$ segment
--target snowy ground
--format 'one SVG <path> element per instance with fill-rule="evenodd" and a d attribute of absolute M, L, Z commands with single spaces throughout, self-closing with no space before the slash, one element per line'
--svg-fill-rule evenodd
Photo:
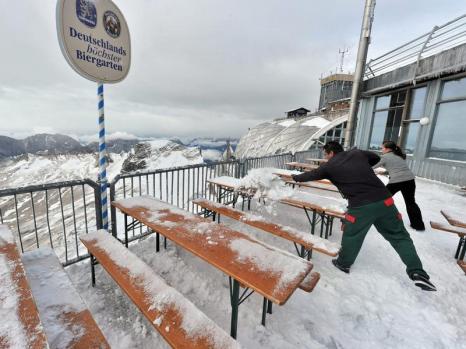
<path fill-rule="evenodd" d="M 437 288 L 438 292 L 424 292 L 414 286 L 404 272 L 404 266 L 388 243 L 373 229 L 369 232 L 360 254 L 349 275 L 344 274 L 331 265 L 331 258 L 317 253 L 313 255 L 314 270 L 321 272 L 321 281 L 310 295 L 298 289 L 284 306 L 274 306 L 273 315 L 268 315 L 266 328 L 260 325 L 262 298 L 255 294 L 240 306 L 239 317 L 238 341 L 246 348 L 464 348 L 464 320 L 466 316 L 464 301 L 466 277 L 457 265 L 453 257 L 458 241 L 457 236 L 428 229 L 424 233 L 408 229 L 426 269 Z M 230 315 L 228 279 L 220 272 L 202 261 L 170 243 L 167 249 L 155 254 L 155 238 L 150 237 L 130 245 L 131 249 L 147 263 L 168 283 L 183 294 L 229 333 Z M 67 271 L 113 348 L 169 348 L 158 334 L 101 268 L 97 266 L 97 287 L 90 288 L 90 270 L 88 261 L 68 267 Z M 429 220 L 444 221 L 439 212 L 442 207 L 457 212 L 465 211 L 466 199 L 455 187 L 418 179 L 417 198 L 427 226 Z M 262 214 L 277 222 L 304 230 L 309 228 L 303 211 L 279 204 L 272 210 L 254 205 L 253 212 Z M 266 242 L 292 252 L 294 248 L 291 243 L 222 217 L 223 222 Z M 330 240 L 339 242 L 341 238 L 340 224 L 336 223 Z M 405 206 L 400 194 L 396 194 L 396 202 L 406 221 Z M 328 195 L 339 195 L 320 191 Z"/>

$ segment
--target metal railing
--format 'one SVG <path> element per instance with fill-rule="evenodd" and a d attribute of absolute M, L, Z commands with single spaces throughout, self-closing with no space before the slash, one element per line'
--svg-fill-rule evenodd
<path fill-rule="evenodd" d="M 0 224 L 9 224 L 16 232 L 22 252 L 45 246 L 53 248 L 65 266 L 87 258 L 87 253 L 79 241 L 79 235 L 101 228 L 102 224 L 100 210 L 100 193 L 98 184 L 89 179 L 79 180 L 9 189 L 0 190 Z"/>
<path fill-rule="evenodd" d="M 412 40 L 407 43 L 388 52 L 379 57 L 372 59 L 366 64 L 365 77 L 367 79 L 377 76 L 403 66 L 414 63 L 416 64 L 415 73 L 421 59 L 428 57 L 440 52 L 459 45 L 466 43 L 466 13 L 440 26 L 434 26 L 431 31 Z M 417 78 L 414 75 L 413 79 Z"/>
<path fill-rule="evenodd" d="M 22 253 L 45 246 L 53 248 L 64 265 L 69 265 L 88 258 L 87 251 L 79 241 L 79 237 L 102 227 L 99 184 L 89 179 L 79 180 L 0 190 L 0 224 L 6 224 L 15 231 Z M 200 208 L 191 201 L 200 197 L 215 200 L 218 194 L 214 186 L 210 186 L 208 180 L 218 176 L 244 177 L 251 169 L 268 167 L 279 168 L 286 168 L 286 162 L 303 161 L 307 158 L 320 156 L 319 150 L 311 150 L 293 154 L 289 153 L 277 155 L 222 162 L 217 162 L 143 172 L 117 175 L 109 185 L 110 201 L 137 196 L 148 195 L 194 213 L 200 213 Z M 110 211 L 110 230 L 115 237 L 123 238 L 124 231 L 123 227 L 124 221 L 123 216 L 112 207 Z M 147 230 L 138 228 L 131 233 L 130 240 L 138 239 L 148 234 Z M 233 193 L 227 194 L 226 200 L 233 199 Z"/>

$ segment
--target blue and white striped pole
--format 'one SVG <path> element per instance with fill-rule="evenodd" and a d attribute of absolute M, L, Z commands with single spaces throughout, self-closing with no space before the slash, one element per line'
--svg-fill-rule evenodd
<path fill-rule="evenodd" d="M 102 228 L 108 230 L 108 219 L 107 196 L 107 177 L 106 173 L 107 161 L 106 156 L 105 129 L 104 104 L 103 83 L 99 82 L 98 85 L 98 99 L 99 121 L 99 180 L 101 195 L 101 202 Z"/>

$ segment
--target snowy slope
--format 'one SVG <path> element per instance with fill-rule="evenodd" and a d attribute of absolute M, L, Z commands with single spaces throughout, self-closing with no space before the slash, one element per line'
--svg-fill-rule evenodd
<path fill-rule="evenodd" d="M 418 252 L 439 292 L 427 293 L 415 287 L 405 274 L 403 265 L 390 245 L 372 228 L 367 237 L 361 252 L 349 275 L 342 273 L 330 264 L 331 257 L 314 253 L 312 260 L 316 271 L 321 272 L 321 280 L 314 291 L 310 294 L 298 290 L 283 307 L 274 306 L 273 315 L 268 315 L 266 328 L 260 325 L 262 298 L 254 294 L 239 308 L 238 341 L 246 348 L 407 348 L 464 349 L 464 321 L 466 314 L 464 303 L 465 276 L 456 264 L 453 256 L 458 240 L 456 236 L 427 229 L 422 233 L 409 230 Z M 230 315 L 228 280 L 222 273 L 169 242 L 168 249 L 156 254 L 154 236 L 133 244 L 130 248 L 148 263 L 157 273 L 194 303 L 225 330 L 229 331 Z M 164 348 L 168 347 L 102 269 L 97 266 L 97 288 L 91 288 L 88 262 L 66 268 L 79 291 L 87 302 L 113 348 Z M 418 201 L 426 220 L 441 220 L 439 209 L 446 207 L 454 211 L 465 211 L 466 197 L 460 195 L 455 187 L 418 179 Z M 302 210 L 278 204 L 272 210 L 255 205 L 252 212 L 266 217 L 271 220 L 305 231 L 310 227 Z M 291 252 L 295 249 L 292 244 L 237 222 L 222 217 L 222 222 L 262 240 Z M 340 242 L 341 234 L 338 221 L 329 240 Z M 398 207 L 406 218 L 405 207 L 400 194 L 394 196 Z M 338 195 L 326 191 L 325 195 Z"/>

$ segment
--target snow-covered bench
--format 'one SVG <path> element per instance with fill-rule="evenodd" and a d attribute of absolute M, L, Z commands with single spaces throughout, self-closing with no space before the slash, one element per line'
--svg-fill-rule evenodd
<path fill-rule="evenodd" d="M 209 220 L 148 196 L 142 196 L 115 201 L 111 203 L 125 215 L 125 222 L 129 216 L 156 233 L 165 237 L 170 241 L 190 252 L 224 273 L 230 278 L 230 303 L 232 308 L 231 321 L 231 335 L 236 338 L 239 305 L 255 291 L 264 297 L 262 312 L 262 324 L 265 325 L 265 315 L 271 308 L 271 302 L 281 305 L 285 304 L 294 292 L 302 283 L 313 267 L 312 263 L 254 239 L 246 234 L 231 229 L 224 225 L 213 222 Z M 135 225 L 125 225 L 125 237 L 128 229 Z M 246 288 L 240 297 L 240 287 Z"/>
<path fill-rule="evenodd" d="M 110 348 L 97 325 L 75 290 L 54 252 L 49 249 L 44 250 L 40 249 L 20 255 L 12 233 L 6 225 L 0 225 L 0 308 L 4 310 L 0 332 L 0 348 Z"/>
<path fill-rule="evenodd" d="M 333 257 L 337 256 L 340 248 L 338 244 L 330 242 L 327 240 L 308 233 L 304 233 L 293 228 L 265 221 L 264 218 L 247 213 L 225 205 L 220 204 L 204 199 L 197 199 L 192 202 L 198 205 L 206 210 L 215 212 L 219 215 L 223 215 L 277 236 L 278 236 L 294 243 L 298 254 L 301 257 L 309 259 L 313 250 Z M 297 245 L 303 247 L 299 250 Z"/>
<path fill-rule="evenodd" d="M 2 314 L 0 330 L 0 348 L 48 348 L 46 337 L 33 296 L 26 277 L 23 264 L 12 233 L 5 224 L 0 226 L 0 314 Z"/>
<path fill-rule="evenodd" d="M 54 251 L 49 248 L 41 248 L 21 255 L 26 273 L 40 316 L 50 348 L 110 348 L 104 336 L 81 298 L 75 289 Z"/>
<path fill-rule="evenodd" d="M 144 315 L 165 340 L 174 348 L 238 348 L 239 344 L 204 314 L 192 303 L 172 287 L 168 286 L 163 279 L 156 275 L 151 268 L 103 229 L 80 238 L 91 255 L 92 270 L 94 270 L 95 260 L 105 269 L 112 278 Z"/>

